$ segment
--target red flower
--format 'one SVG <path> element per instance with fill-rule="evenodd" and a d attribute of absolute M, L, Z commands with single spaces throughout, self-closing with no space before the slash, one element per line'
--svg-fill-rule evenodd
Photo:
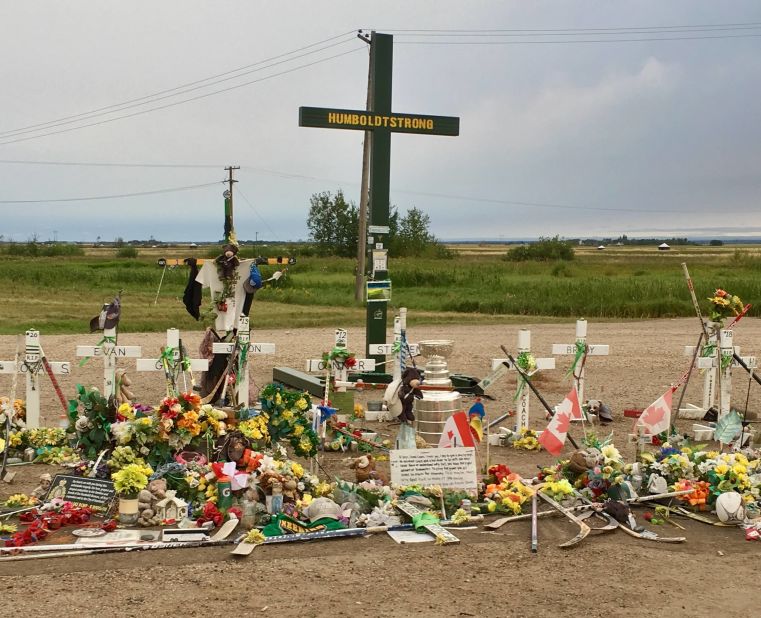
<path fill-rule="evenodd" d="M 345 367 L 350 369 L 356 366 L 357 362 L 355 357 L 353 356 L 348 356 L 344 361 L 344 363 Z"/>

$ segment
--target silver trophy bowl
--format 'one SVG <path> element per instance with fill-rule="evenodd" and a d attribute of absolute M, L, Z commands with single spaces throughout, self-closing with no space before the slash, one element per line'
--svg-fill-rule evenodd
<path fill-rule="evenodd" d="M 420 354 L 428 359 L 425 369 L 425 383 L 429 385 L 434 385 L 451 386 L 451 382 L 449 378 L 449 373 L 446 359 L 452 354 L 454 342 L 451 340 L 427 340 L 419 342 Z"/>

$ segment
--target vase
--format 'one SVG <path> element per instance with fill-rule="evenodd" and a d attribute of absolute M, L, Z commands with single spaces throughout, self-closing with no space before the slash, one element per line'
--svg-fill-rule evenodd
<path fill-rule="evenodd" d="M 138 497 L 120 497 L 118 510 L 120 523 L 126 525 L 134 525 L 137 523 L 139 515 L 138 508 Z"/>

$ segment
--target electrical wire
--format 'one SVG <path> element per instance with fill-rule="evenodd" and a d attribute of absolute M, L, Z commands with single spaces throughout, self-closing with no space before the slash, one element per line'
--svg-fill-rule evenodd
<path fill-rule="evenodd" d="M 630 38 L 558 40 L 480 41 L 397 41 L 396 45 L 483 45 L 528 45 L 547 44 L 551 45 L 566 44 L 590 44 L 638 42 L 671 41 L 720 39 L 754 38 L 761 37 L 761 33 L 757 34 L 750 34 L 703 36 L 660 37 Z"/>
<path fill-rule="evenodd" d="M 89 201 L 127 198 L 192 190 L 214 186 L 228 181 L 225 180 L 208 183 L 179 187 L 168 188 L 148 191 L 120 194 L 66 198 L 41 199 L 23 200 L 0 200 L 0 204 L 24 204 L 55 203 L 85 201 Z"/>
<path fill-rule="evenodd" d="M 206 98 L 264 81 L 290 73 L 359 51 L 366 50 L 366 46 L 350 50 L 282 71 L 277 73 L 208 93 L 144 110 L 142 110 L 108 119 L 73 127 L 10 140 L 0 141 L 0 146 L 15 143 L 37 139 L 43 137 L 65 133 L 81 129 L 113 122 L 176 106 L 186 103 Z"/>
<path fill-rule="evenodd" d="M 761 26 L 761 22 L 736 22 L 731 23 L 664 25 L 666 26 L 631 26 L 592 28 L 554 28 L 532 29 L 519 28 L 515 29 L 384 29 L 383 32 L 394 33 L 477 33 L 500 32 L 532 33 L 547 32 L 585 32 L 618 31 L 645 30 L 651 31 L 670 30 L 715 29 L 734 29 L 751 28 Z"/>
<path fill-rule="evenodd" d="M 246 204 L 250 207 L 263 223 L 269 231 L 272 236 L 272 240 L 281 240 L 278 236 L 249 200 L 245 195 L 240 189 L 239 187 L 236 187 L 235 194 L 237 196 L 241 196 Z"/>
<path fill-rule="evenodd" d="M 280 59 L 345 36 L 349 33 L 339 35 L 254 63 L 228 71 L 137 98 L 49 121 L 30 125 L 10 130 L 0 131 L 0 138 L 13 135 L 33 132 L 54 126 L 58 126 L 112 113 L 142 105 L 147 105 L 153 102 L 207 87 L 275 66 L 337 46 L 353 41 L 353 38 L 330 44 L 325 47 L 292 57 L 285 60 Z M 259 66 L 276 60 L 281 60 L 267 66 Z M 239 74 L 231 76 L 234 72 Z M 255 69 L 251 67 L 260 67 Z"/>
<path fill-rule="evenodd" d="M 70 166 L 93 167 L 130 168 L 177 168 L 200 169 L 219 169 L 224 168 L 224 165 L 218 164 L 190 164 L 168 163 L 164 164 L 156 163 L 146 163 L 90 162 L 41 161 L 22 160 L 0 160 L 0 164 L 46 165 L 51 166 Z"/>

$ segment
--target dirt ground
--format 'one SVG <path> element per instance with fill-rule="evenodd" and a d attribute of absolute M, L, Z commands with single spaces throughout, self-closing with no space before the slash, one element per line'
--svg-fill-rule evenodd
<path fill-rule="evenodd" d="M 192 617 L 225 612 L 232 615 L 327 616 L 654 616 L 757 615 L 761 602 L 754 586 L 760 543 L 746 543 L 740 530 L 680 520 L 685 532 L 667 525 L 655 528 L 662 536 L 687 536 L 686 544 L 668 545 L 630 538 L 619 532 L 591 536 L 574 549 L 562 550 L 556 546 L 575 534 L 573 526 L 557 518 L 539 521 L 539 555 L 530 555 L 528 522 L 513 522 L 491 534 L 479 529 L 458 531 L 460 546 L 398 545 L 385 536 L 261 547 L 245 560 L 233 560 L 227 548 L 188 549 L 0 563 L 5 589 L 0 616 L 62 612 L 87 616 L 145 616 L 179 612 Z M 616 445 L 632 460 L 633 446 L 625 442 L 633 421 L 623 417 L 623 409 L 647 406 L 684 372 L 689 361 L 682 349 L 697 340 L 697 322 L 693 319 L 589 323 L 589 344 L 610 344 L 610 356 L 587 359 L 587 397 L 601 399 L 613 408 Z M 410 327 L 409 341 L 447 338 L 456 342 L 449 370 L 481 378 L 489 371 L 491 358 L 501 357 L 500 342 L 514 352 L 519 326 L 472 326 Z M 327 329 L 255 331 L 254 341 L 277 343 L 277 355 L 257 357 L 251 370 L 255 389 L 270 382 L 272 366 L 303 368 L 305 358 L 315 358 L 332 346 L 333 332 Z M 80 368 L 75 357 L 76 344 L 96 344 L 98 335 L 46 336 L 41 340 L 50 361 L 72 361 L 72 375 L 60 377 L 65 394 L 72 397 L 75 384 L 102 385 L 102 368 L 95 359 Z M 575 325 L 525 323 L 532 332 L 532 353 L 537 357 L 549 357 L 552 343 L 573 343 Z M 491 463 L 505 463 L 523 475 L 533 475 L 537 465 L 552 462 L 552 456 L 493 446 L 490 456 Z M 572 357 L 557 357 L 557 367 L 535 381 L 550 404 L 559 403 L 571 386 L 565 374 Z M 130 373 L 138 401 L 155 404 L 163 395 L 163 375 Z M 488 415 L 493 418 L 513 408 L 514 377 L 493 386 L 495 401 L 485 402 Z M 734 334 L 744 356 L 756 353 L 755 344 L 761 334 L 761 320 L 745 318 Z M 0 497 L 32 489 L 45 466 L 22 466 L 13 484 L 0 486 Z M 119 338 L 122 345 L 142 345 L 144 357 L 157 356 L 164 338 L 156 334 L 129 334 Z M 43 380 L 43 424 L 56 425 L 62 410 L 48 382 Z M 748 387 L 748 375 L 738 369 L 733 380 L 733 403 L 743 411 Z M 343 454 L 326 454 L 327 472 L 348 477 Z M 684 402 L 701 403 L 702 378 L 694 376 Z M 546 421 L 538 400 L 531 399 L 532 428 L 542 429 Z M 1 336 L 0 360 L 13 359 L 15 337 Z M 349 349 L 362 349 L 364 329 L 349 329 Z M 387 424 L 362 423 L 392 440 L 396 431 Z M 202 334 L 197 332 L 182 335 L 190 350 L 195 350 Z M 758 389 L 751 389 L 749 411 L 759 412 Z M 380 391 L 358 393 L 358 402 L 380 399 Z M 0 394 L 10 391 L 10 376 L 0 374 Z M 58 531 L 50 541 L 69 542 L 68 532 Z M 682 421 L 678 427 L 686 431 L 693 421 Z M 575 425 L 573 434 L 581 439 L 581 428 Z"/>

